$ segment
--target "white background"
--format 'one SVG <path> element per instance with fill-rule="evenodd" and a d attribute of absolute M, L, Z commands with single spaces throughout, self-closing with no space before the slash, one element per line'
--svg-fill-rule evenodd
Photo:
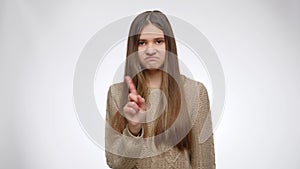
<path fill-rule="evenodd" d="M 204 1 L 127 1 L 85 1 L 5 0 L 0 0 L 0 75 L 1 81 L 0 96 L 1 106 L 0 135 L 0 169 L 99 169 L 106 168 L 104 152 L 93 143 L 83 132 L 77 119 L 73 103 L 73 77 L 76 63 L 81 51 L 89 39 L 99 30 L 108 24 L 125 16 L 134 15 L 146 10 L 158 9 L 169 15 L 183 19 L 198 28 L 209 40 L 214 47 L 218 55 L 224 71 L 226 82 L 226 103 L 222 119 L 215 133 L 216 164 L 218 169 L 279 169 L 283 168 L 296 169 L 300 168 L 299 156 L 300 152 L 300 129 L 298 123 L 300 116 L 299 99 L 300 87 L 300 0 L 277 0 L 273 1 L 261 0 L 244 1 L 232 0 L 216 1 L 212 2 Z"/>

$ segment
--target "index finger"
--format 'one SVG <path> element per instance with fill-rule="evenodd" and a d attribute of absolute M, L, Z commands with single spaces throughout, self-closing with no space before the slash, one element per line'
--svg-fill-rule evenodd
<path fill-rule="evenodd" d="M 136 94 L 137 96 L 137 92 L 135 86 L 132 81 L 131 77 L 127 76 L 125 76 L 125 79 L 128 87 L 130 91 L 130 93 Z"/>

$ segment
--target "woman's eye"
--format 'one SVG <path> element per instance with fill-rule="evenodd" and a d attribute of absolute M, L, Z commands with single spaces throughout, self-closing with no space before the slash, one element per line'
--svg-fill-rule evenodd
<path fill-rule="evenodd" d="M 159 44 L 163 43 L 165 41 L 163 40 L 157 40 L 156 43 Z"/>
<path fill-rule="evenodd" d="M 140 41 L 139 40 L 138 45 L 141 46 L 145 45 L 145 42 L 144 41 Z"/>

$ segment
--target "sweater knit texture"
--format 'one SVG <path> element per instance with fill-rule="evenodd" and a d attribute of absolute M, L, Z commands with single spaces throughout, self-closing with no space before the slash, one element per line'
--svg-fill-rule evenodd
<path fill-rule="evenodd" d="M 122 109 L 120 98 L 121 98 L 121 94 L 126 84 L 122 83 L 114 84 L 110 86 L 107 97 L 106 122 L 107 120 L 105 141 L 107 164 L 114 169 L 215 169 L 215 161 L 214 144 L 211 118 L 208 95 L 205 86 L 200 82 L 194 81 L 181 74 L 181 77 L 187 109 L 192 123 L 192 141 L 190 151 L 186 150 L 179 150 L 176 146 L 168 145 L 163 145 L 159 148 L 155 146 L 153 139 L 155 136 L 153 132 L 154 130 L 154 119 L 158 117 L 160 114 L 155 113 L 159 104 L 164 105 L 166 101 L 161 93 L 157 90 L 153 89 L 148 99 L 149 103 L 151 106 L 146 118 L 149 122 L 145 125 L 147 128 L 147 134 L 145 138 L 144 128 L 142 130 L 141 136 L 134 137 L 126 127 L 122 133 L 115 131 L 112 127 L 111 120 L 115 113 Z"/>

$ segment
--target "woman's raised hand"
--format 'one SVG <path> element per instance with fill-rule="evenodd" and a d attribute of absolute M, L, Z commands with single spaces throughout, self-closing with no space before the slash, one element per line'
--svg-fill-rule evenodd
<path fill-rule="evenodd" d="M 142 127 L 142 123 L 144 123 L 146 119 L 146 106 L 145 99 L 140 96 L 137 92 L 135 86 L 132 81 L 132 80 L 129 76 L 125 76 L 125 80 L 127 84 L 130 91 L 130 92 L 128 95 L 128 101 L 126 105 L 125 105 L 123 109 L 124 115 L 128 122 L 128 128 L 133 135 L 138 135 Z"/>

